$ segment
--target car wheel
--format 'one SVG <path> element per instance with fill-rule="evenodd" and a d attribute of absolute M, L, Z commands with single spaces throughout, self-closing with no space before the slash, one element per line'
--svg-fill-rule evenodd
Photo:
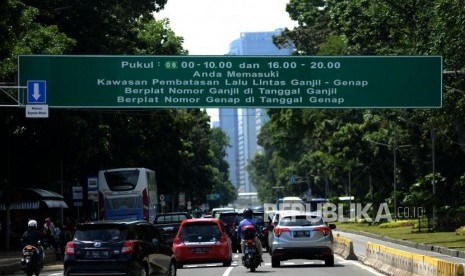
<path fill-rule="evenodd" d="M 142 276 L 147 276 L 149 275 L 148 268 L 145 264 L 141 270 L 139 275 Z"/>
<path fill-rule="evenodd" d="M 175 261 L 172 261 L 170 264 L 170 266 L 168 271 L 167 276 L 176 276 L 177 273 L 176 269 L 176 265 Z"/>
<path fill-rule="evenodd" d="M 275 257 L 272 257 L 272 259 L 271 266 L 274 267 L 280 267 L 280 260 Z"/>
<path fill-rule="evenodd" d="M 223 266 L 225 267 L 229 267 L 232 263 L 232 258 L 231 257 L 229 258 L 223 262 Z"/>
<path fill-rule="evenodd" d="M 330 256 L 326 258 L 325 259 L 325 266 L 329 267 L 333 267 L 334 265 L 334 256 L 332 256 L 334 255 Z"/>

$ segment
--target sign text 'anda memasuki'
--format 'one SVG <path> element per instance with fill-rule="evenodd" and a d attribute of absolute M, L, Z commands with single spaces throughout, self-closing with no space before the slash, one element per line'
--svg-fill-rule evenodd
<path fill-rule="evenodd" d="M 102 108 L 157 108 L 222 107 L 301 108 L 437 108 L 442 106 L 442 58 L 438 56 L 298 56 L 100 56 L 61 56 L 23 55 L 19 58 L 19 85 L 25 85 L 28 80 L 44 80 L 47 86 L 47 104 L 51 107 Z"/>

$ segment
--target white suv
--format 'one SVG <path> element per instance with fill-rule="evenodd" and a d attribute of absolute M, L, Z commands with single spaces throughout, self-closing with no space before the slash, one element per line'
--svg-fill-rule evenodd
<path fill-rule="evenodd" d="M 334 266 L 333 238 L 331 230 L 337 227 L 333 224 L 327 224 L 322 217 L 314 213 L 290 213 L 286 214 L 282 214 L 278 222 L 273 228 L 273 239 L 270 245 L 271 249 L 272 267 L 280 267 L 280 261 L 292 259 L 316 259 L 325 261 L 325 266 Z"/>

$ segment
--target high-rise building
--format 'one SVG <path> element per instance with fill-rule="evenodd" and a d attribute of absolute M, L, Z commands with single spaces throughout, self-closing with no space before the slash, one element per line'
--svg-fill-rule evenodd
<path fill-rule="evenodd" d="M 219 127 L 225 132 L 228 137 L 230 147 L 227 148 L 226 153 L 226 160 L 229 165 L 230 173 L 230 180 L 233 185 L 237 188 L 239 187 L 238 175 L 237 171 L 238 165 L 238 150 L 237 152 L 238 144 L 238 120 L 237 109 L 225 108 L 220 108 L 219 111 Z"/>
<path fill-rule="evenodd" d="M 230 167 L 230 180 L 240 192 L 256 192 L 255 187 L 251 184 L 247 170 L 247 166 L 253 158 L 257 152 L 262 151 L 261 147 L 257 143 L 257 136 L 261 128 L 268 118 L 264 109 L 243 108 L 235 109 L 228 108 L 219 110 L 220 127 L 227 133 L 230 139 L 230 147 L 227 152 L 228 154 L 227 161 Z M 278 29 L 270 32 L 245 32 L 241 33 L 239 38 L 230 43 L 230 49 L 228 55 L 268 55 L 272 56 L 283 55 L 291 55 L 294 49 L 288 48 L 280 49 L 275 46 L 272 41 L 273 37 L 279 35 L 283 29 Z"/>
<path fill-rule="evenodd" d="M 294 49 L 292 48 L 286 48 L 280 49 L 272 42 L 273 36 L 279 35 L 284 29 L 276 29 L 275 31 L 269 32 L 245 32 L 241 33 L 239 38 L 230 43 L 230 49 L 228 55 L 271 55 L 275 56 L 280 55 L 291 55 Z"/>

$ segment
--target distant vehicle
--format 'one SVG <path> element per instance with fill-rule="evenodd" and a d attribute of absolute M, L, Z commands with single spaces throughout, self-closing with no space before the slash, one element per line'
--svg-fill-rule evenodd
<path fill-rule="evenodd" d="M 99 221 L 76 225 L 77 226 L 73 241 L 68 242 L 65 249 L 64 270 L 64 276 L 81 275 L 176 275 L 176 261 L 171 247 L 162 242 L 163 237 L 152 224 L 142 221 Z"/>
<path fill-rule="evenodd" d="M 282 216 L 273 230 L 273 241 L 271 245 L 271 249 L 272 267 L 279 267 L 281 261 L 292 259 L 313 259 L 324 260 L 326 266 L 334 266 L 334 258 L 332 230 L 337 227 L 333 224 L 327 224 L 322 217 L 314 213 L 294 214 L 289 213 Z"/>
<path fill-rule="evenodd" d="M 312 212 L 318 211 L 322 211 L 323 210 L 318 210 L 318 208 L 322 208 L 324 204 L 329 202 L 329 199 L 327 198 L 313 198 L 308 201 L 305 203 L 310 204 L 310 210 L 306 210 Z"/>
<path fill-rule="evenodd" d="M 182 222 L 173 244 L 173 250 L 176 257 L 177 265 L 178 268 L 182 268 L 184 264 L 199 263 L 222 263 L 223 266 L 230 266 L 232 262 L 232 252 L 231 241 L 224 229 L 220 220 L 212 218 L 202 218 L 198 219 L 187 219 Z"/>
<path fill-rule="evenodd" d="M 220 208 L 213 208 L 212 211 L 211 216 L 214 218 L 219 218 L 219 214 L 223 212 L 233 212 L 236 210 L 232 207 L 222 207 Z"/>
<path fill-rule="evenodd" d="M 186 212 L 173 212 L 171 213 L 162 213 L 157 215 L 153 223 L 156 228 L 163 234 L 165 242 L 171 245 L 174 239 L 183 220 L 192 218 L 190 214 Z"/>
<path fill-rule="evenodd" d="M 230 238 L 232 243 L 232 251 L 235 252 L 240 252 L 241 250 L 240 243 L 241 239 L 237 236 L 236 227 L 239 225 L 240 221 L 244 219 L 244 217 L 243 213 L 235 212 L 223 212 L 219 214 L 219 218 L 222 222 L 225 229 L 225 230 Z"/>
<path fill-rule="evenodd" d="M 268 251 L 269 251 L 268 238 L 269 231 L 265 222 L 265 212 L 255 211 L 253 213 L 253 219 L 258 227 L 260 231 L 258 234 L 258 236 L 262 244 L 262 247 Z"/>
<path fill-rule="evenodd" d="M 284 197 L 279 199 L 278 199 L 276 203 L 276 210 L 282 211 L 289 210 L 293 209 L 291 210 L 305 211 L 305 203 L 301 198 L 297 197 Z"/>
<path fill-rule="evenodd" d="M 107 220 L 144 220 L 148 222 L 153 222 L 156 215 L 156 210 L 158 203 L 157 187 L 154 171 L 146 168 L 120 168 L 116 169 L 102 170 L 98 172 L 98 180 L 100 219 Z"/>

